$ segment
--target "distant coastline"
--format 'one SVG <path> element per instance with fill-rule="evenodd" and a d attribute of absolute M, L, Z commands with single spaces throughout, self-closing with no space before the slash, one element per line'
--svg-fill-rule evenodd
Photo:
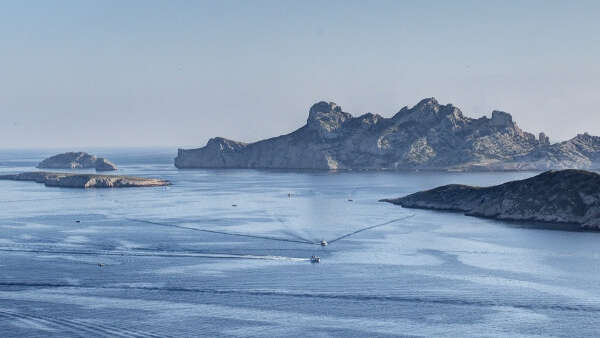
<path fill-rule="evenodd" d="M 417 170 L 440 171 L 542 171 L 552 169 L 589 169 L 600 168 L 600 137 L 583 133 L 567 141 L 552 143 L 544 132 L 536 136 L 520 129 L 509 113 L 494 110 L 491 117 L 470 118 L 463 115 L 460 109 L 451 104 L 441 105 L 433 97 L 421 101 L 411 108 L 405 107 L 389 119 L 370 112 L 355 118 L 333 102 L 318 102 L 310 108 L 306 125 L 289 134 L 251 143 L 240 142 L 220 137 L 211 138 L 205 147 L 193 149 L 179 149 L 173 164 L 178 168 L 297 169 L 339 170 Z"/>

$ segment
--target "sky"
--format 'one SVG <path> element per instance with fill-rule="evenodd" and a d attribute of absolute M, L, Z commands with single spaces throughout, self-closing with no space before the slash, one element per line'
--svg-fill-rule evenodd
<path fill-rule="evenodd" d="M 441 104 L 452 103 L 470 117 L 490 116 L 493 109 L 509 112 L 522 129 L 535 133 L 543 131 L 555 142 L 586 132 L 600 136 L 600 19 L 600 1 L 239 1 L 133 1 L 44 0 L 44 1 L 0 1 L 0 148 L 37 148 L 60 147 L 83 151 L 85 147 L 201 147 L 210 137 L 219 136 L 247 142 L 288 133 L 305 124 L 310 106 L 319 100 L 333 101 L 355 116 L 370 112 L 388 117 L 426 97 L 435 97 Z"/>

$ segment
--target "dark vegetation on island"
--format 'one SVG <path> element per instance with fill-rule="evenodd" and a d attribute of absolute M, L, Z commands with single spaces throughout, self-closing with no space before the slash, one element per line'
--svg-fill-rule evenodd
<path fill-rule="evenodd" d="M 415 208 L 464 212 L 468 215 L 504 220 L 575 224 L 583 229 L 600 230 L 600 176 L 597 172 L 569 169 L 569 170 L 549 171 L 527 179 L 508 182 L 500 185 L 487 187 L 479 187 L 455 184 L 438 187 L 430 190 L 418 192 L 404 197 L 380 200 L 409 208 Z"/>

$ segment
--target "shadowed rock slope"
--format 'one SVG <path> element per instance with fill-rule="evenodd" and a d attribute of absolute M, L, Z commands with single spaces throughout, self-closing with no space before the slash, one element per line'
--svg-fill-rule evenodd
<path fill-rule="evenodd" d="M 318 102 L 310 108 L 306 125 L 289 134 L 248 144 L 219 137 L 210 139 L 205 147 L 187 150 L 179 149 L 174 165 L 179 168 L 256 168 L 327 169 L 414 169 L 437 170 L 538 170 L 597 167 L 600 163 L 600 138 L 584 134 L 565 142 L 550 144 L 548 137 L 542 133 L 537 137 L 520 129 L 509 114 L 501 111 L 493 111 L 491 117 L 472 118 L 464 116 L 460 109 L 450 104 L 441 105 L 433 98 L 427 98 L 411 108 L 405 107 L 389 119 L 370 112 L 355 118 L 333 102 Z"/>
<path fill-rule="evenodd" d="M 415 208 L 460 211 L 464 212 L 468 215 L 492 218 L 504 220 L 531 221 L 580 224 L 583 228 L 600 229 L 600 175 L 592 171 L 572 170 L 548 171 L 528 179 L 509 182 L 500 185 L 488 187 L 476 187 L 456 184 L 443 186 L 426 191 L 418 192 L 401 198 L 380 200 L 410 208 Z"/>
<path fill-rule="evenodd" d="M 0 175 L 0 180 L 32 181 L 50 186 L 70 188 L 113 188 L 136 187 L 140 187 L 163 186 L 170 185 L 170 181 L 153 178 L 145 178 L 129 176 L 111 175 L 85 174 L 59 173 L 47 172 L 28 172 L 24 173 L 7 175 Z"/>

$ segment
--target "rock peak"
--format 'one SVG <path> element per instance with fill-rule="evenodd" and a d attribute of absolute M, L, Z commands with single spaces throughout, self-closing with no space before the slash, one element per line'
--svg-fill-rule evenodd
<path fill-rule="evenodd" d="M 312 114 L 322 112 L 341 112 L 342 110 L 343 109 L 334 102 L 320 101 L 312 105 L 309 111 L 309 114 Z"/>
<path fill-rule="evenodd" d="M 550 145 L 550 140 L 548 136 L 543 132 L 540 132 L 538 138 L 540 144 L 544 146 Z"/>
<path fill-rule="evenodd" d="M 491 125 L 498 127 L 513 127 L 514 123 L 512 119 L 512 115 L 503 111 L 499 111 L 495 110 L 492 113 Z"/>
<path fill-rule="evenodd" d="M 341 107 L 333 102 L 320 101 L 312 106 L 309 111 L 309 116 L 307 121 L 307 125 L 309 129 L 317 131 L 322 138 L 334 138 L 338 136 L 337 130 L 339 130 L 344 122 L 352 117 L 349 113 L 343 112 Z"/>
<path fill-rule="evenodd" d="M 438 113 L 442 107 L 434 97 L 433 97 L 423 99 L 411 108 L 409 109 L 406 107 L 402 108 L 394 117 L 395 119 L 419 121 L 429 123 L 438 119 Z"/>
<path fill-rule="evenodd" d="M 420 110 L 430 108 L 435 108 L 440 106 L 438 101 L 433 97 L 429 97 L 431 98 L 425 98 L 423 99 L 412 108 L 414 109 L 418 109 Z"/>
<path fill-rule="evenodd" d="M 219 151 L 236 151 L 243 148 L 248 144 L 232 140 L 221 137 L 215 137 L 210 139 L 207 143 L 207 147 L 215 149 Z"/>

